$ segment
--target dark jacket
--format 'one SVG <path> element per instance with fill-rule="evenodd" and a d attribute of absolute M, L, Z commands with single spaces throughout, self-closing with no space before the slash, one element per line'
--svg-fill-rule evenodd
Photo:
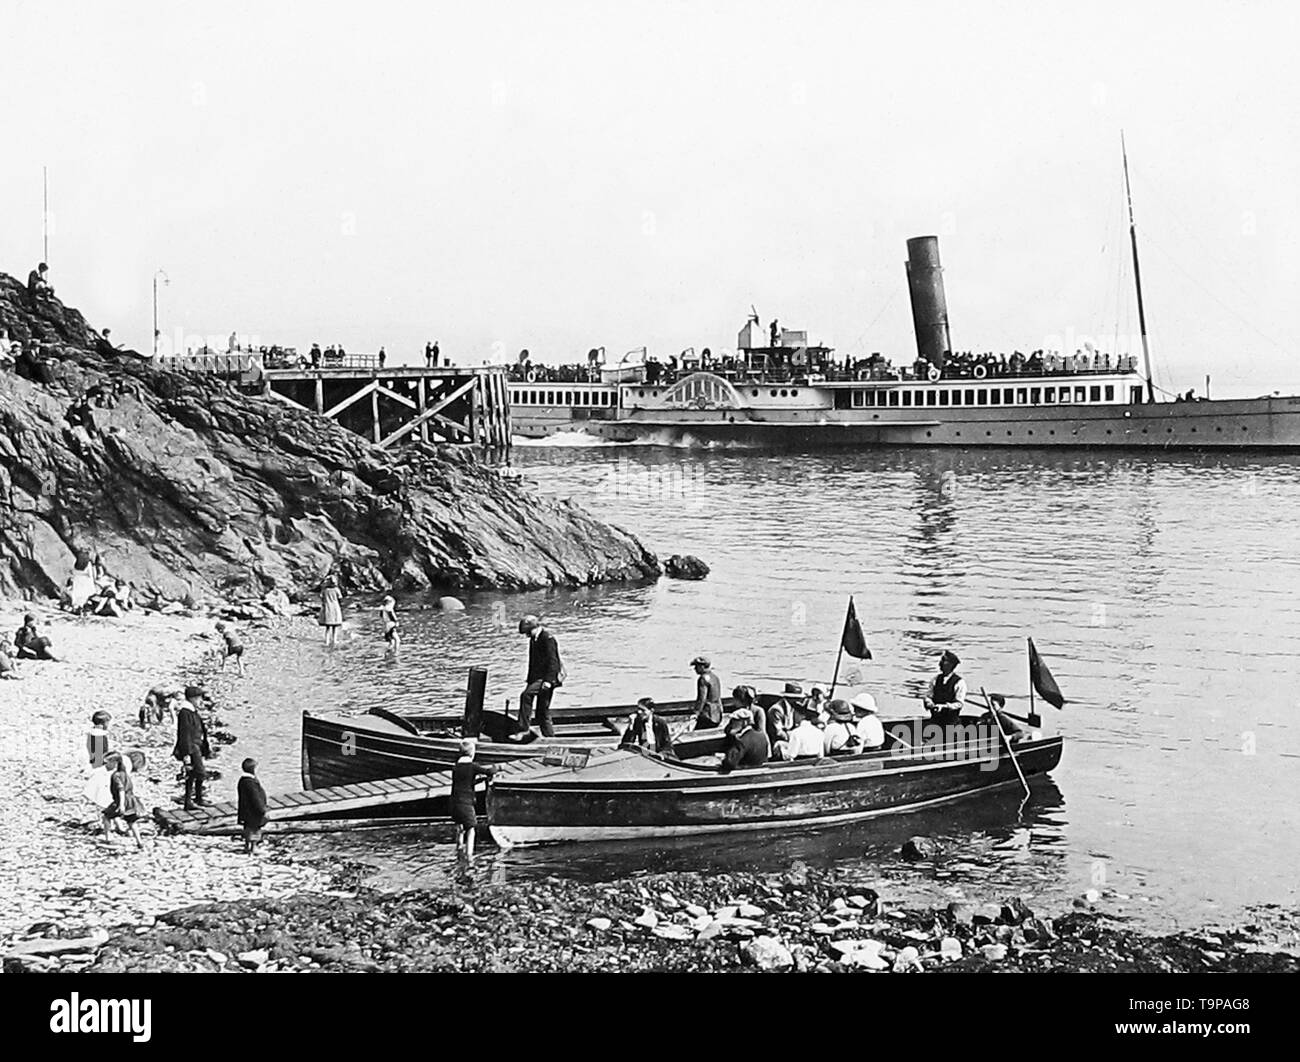
<path fill-rule="evenodd" d="M 17 631 L 15 635 L 14 642 L 16 648 L 20 653 L 34 644 L 38 637 L 38 632 L 35 626 L 24 623 Z"/>
<path fill-rule="evenodd" d="M 723 759 L 719 766 L 719 773 L 729 773 L 736 768 L 761 766 L 769 761 L 771 750 L 766 734 L 751 727 L 738 736 L 730 735 Z"/>
<path fill-rule="evenodd" d="M 267 822 L 267 799 L 263 786 L 255 776 L 243 775 L 238 779 L 237 790 L 238 807 L 237 820 L 239 824 L 259 830 Z"/>
<path fill-rule="evenodd" d="M 558 684 L 561 665 L 557 642 L 554 636 L 544 628 L 534 637 L 530 638 L 528 671 L 526 682 L 531 683 L 537 681 L 549 682 L 553 685 Z"/>
<path fill-rule="evenodd" d="M 668 755 L 675 755 L 668 724 L 665 720 L 657 716 L 652 716 L 653 750 L 657 753 Z M 652 745 L 645 733 L 645 723 L 638 715 L 622 735 L 621 746 L 636 746 L 648 748 Z"/>
<path fill-rule="evenodd" d="M 211 757 L 211 753 L 206 726 L 202 718 L 192 705 L 187 702 L 177 712 L 177 740 L 173 753 L 175 759 L 182 760 L 187 756 L 197 755 L 203 758 Z"/>

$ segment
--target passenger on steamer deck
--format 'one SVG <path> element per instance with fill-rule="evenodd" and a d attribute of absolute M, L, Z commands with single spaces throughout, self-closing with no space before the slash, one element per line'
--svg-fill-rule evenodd
<path fill-rule="evenodd" d="M 955 671 L 961 660 L 948 649 L 940 657 L 939 672 L 931 682 L 923 703 L 933 720 L 942 726 L 957 722 L 967 695 L 966 681 Z"/>

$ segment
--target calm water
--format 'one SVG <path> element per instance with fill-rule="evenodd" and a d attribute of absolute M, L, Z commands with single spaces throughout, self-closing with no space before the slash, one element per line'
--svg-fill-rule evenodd
<path fill-rule="evenodd" d="M 535 446 L 516 449 L 515 465 L 549 493 L 572 497 L 635 532 L 660 554 L 695 552 L 714 568 L 705 582 L 472 598 L 463 614 L 438 614 L 407 601 L 400 661 L 383 658 L 375 612 L 352 608 L 350 641 L 327 655 L 310 623 L 250 645 L 250 671 L 225 714 L 246 748 L 263 758 L 270 788 L 298 787 L 298 710 L 460 704 L 466 666 L 486 664 L 494 703 L 517 697 L 527 649 L 514 624 L 524 611 L 540 611 L 559 638 L 570 679 L 561 696 L 572 702 L 692 695 L 691 657 L 709 653 L 725 684 L 830 678 L 848 594 L 852 593 L 876 659 L 846 663 L 840 679 L 873 691 L 887 716 L 909 711 L 943 647 L 957 650 L 970 686 L 1005 692 L 1014 706 L 1028 694 L 1024 637 L 1032 634 L 1069 701 L 1062 713 L 1042 705 L 1049 727 L 1068 735 L 1064 758 L 1050 785 L 1022 810 L 1017 795 L 802 836 L 523 851 L 483 859 L 479 874 L 558 873 L 597 878 L 650 869 L 782 867 L 793 861 L 853 867 L 898 889 L 936 897 L 1024 892 L 1059 903 L 1095 885 L 1132 897 L 1115 904 L 1137 919 L 1167 925 L 1233 917 L 1255 903 L 1295 903 L 1300 853 L 1300 710 L 1295 653 L 1300 637 L 1295 529 L 1300 520 L 1300 460 L 1279 458 L 882 451 L 868 454 L 770 455 L 632 447 Z M 374 859 L 398 879 L 435 880 L 447 870 L 446 849 L 410 836 L 341 842 L 341 850 Z M 939 872 L 900 866 L 890 853 L 913 832 L 940 835 L 949 841 Z"/>

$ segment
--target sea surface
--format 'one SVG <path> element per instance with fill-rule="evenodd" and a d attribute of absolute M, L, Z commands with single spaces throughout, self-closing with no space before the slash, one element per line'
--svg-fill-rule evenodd
<path fill-rule="evenodd" d="M 223 715 L 263 766 L 270 790 L 299 788 L 299 711 L 460 706 L 467 666 L 489 667 L 489 706 L 517 701 L 527 646 L 515 628 L 520 614 L 537 611 L 557 635 L 569 677 L 556 703 L 628 702 L 692 696 L 691 657 L 708 653 L 726 686 L 831 679 L 848 597 L 853 595 L 874 659 L 842 662 L 840 685 L 874 692 L 886 718 L 910 713 L 945 647 L 959 653 L 970 688 L 1005 693 L 1012 711 L 1028 707 L 1026 637 L 1033 637 L 1069 702 L 1061 712 L 1039 702 L 1049 729 L 1067 736 L 1062 764 L 1027 803 L 1015 791 L 874 822 L 802 834 L 485 852 L 473 872 L 495 878 L 555 874 L 599 880 L 648 870 L 785 869 L 795 862 L 852 870 L 912 899 L 996 898 L 1018 892 L 1059 907 L 1095 887 L 1109 910 L 1163 929 L 1243 918 L 1262 904 L 1296 905 L 1300 858 L 1300 556 L 1300 459 L 1270 456 L 1141 455 L 912 449 L 785 454 L 627 446 L 585 446 L 565 439 L 515 448 L 514 467 L 548 494 L 572 498 L 639 535 L 656 553 L 696 553 L 713 568 L 707 580 L 467 598 L 465 612 L 440 613 L 418 598 L 400 603 L 404 646 L 397 660 L 384 656 L 375 602 L 351 602 L 345 640 L 328 653 L 309 619 L 259 641 L 250 631 L 249 671 Z M 453 862 L 448 848 L 417 832 L 303 840 L 305 846 L 370 860 L 395 884 L 446 882 Z M 935 865 L 903 865 L 894 854 L 904 839 L 920 832 L 944 841 Z"/>

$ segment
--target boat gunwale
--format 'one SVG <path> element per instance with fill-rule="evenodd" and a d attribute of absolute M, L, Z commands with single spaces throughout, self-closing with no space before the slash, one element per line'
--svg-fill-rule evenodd
<path fill-rule="evenodd" d="M 749 789 L 767 789 L 796 785 L 805 787 L 823 780 L 848 781 L 862 774 L 877 777 L 895 776 L 947 767 L 994 763 L 1002 757 L 981 756 L 951 757 L 939 752 L 932 756 L 912 755 L 904 762 L 889 764 L 891 749 L 840 758 L 824 757 L 804 763 L 797 761 L 772 761 L 757 767 L 738 769 L 727 774 L 718 773 L 716 766 L 697 765 L 673 760 L 638 748 L 624 749 L 683 773 L 662 778 L 566 780 L 555 775 L 564 768 L 530 764 L 491 784 L 492 790 L 559 791 L 568 795 L 586 792 L 627 794 L 656 793 L 677 788 L 689 790 L 693 795 Z M 1027 755 L 1037 759 L 1040 754 L 1063 750 L 1063 736 L 1055 735 L 1031 742 L 1021 742 L 1017 749 L 1017 759 Z M 780 777 L 772 778 L 773 772 L 783 772 Z"/>

